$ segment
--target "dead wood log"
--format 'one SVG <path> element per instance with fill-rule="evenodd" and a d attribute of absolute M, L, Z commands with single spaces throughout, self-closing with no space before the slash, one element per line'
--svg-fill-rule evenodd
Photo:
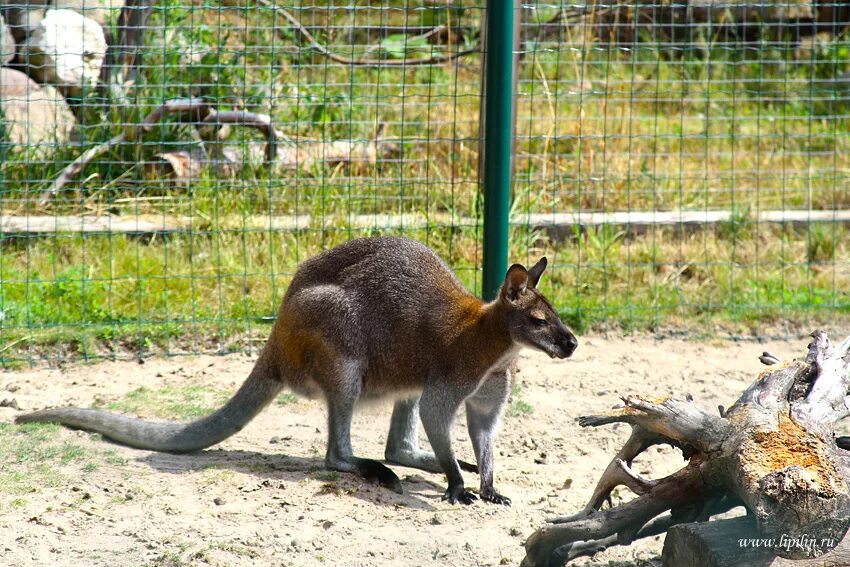
<path fill-rule="evenodd" d="M 815 331 L 806 358 L 772 365 L 751 384 L 733 406 L 719 416 L 703 411 L 688 398 L 630 396 L 623 399 L 624 406 L 606 413 L 578 418 L 584 427 L 620 422 L 632 425 L 632 435 L 604 471 L 585 509 L 575 515 L 553 519 L 527 539 L 524 567 L 562 565 L 572 559 L 597 552 L 612 545 L 627 545 L 650 532 L 658 533 L 658 521 L 672 524 L 705 520 L 740 503 L 754 517 L 760 537 L 776 540 L 814 535 L 825 542 L 840 543 L 850 524 L 850 454 L 836 444 L 835 424 L 850 414 L 850 336 L 839 347 L 833 347 L 824 331 Z M 650 446 L 667 443 L 681 449 L 687 462 L 681 470 L 661 479 L 645 479 L 630 469 L 633 460 Z M 814 548 L 772 548 L 773 554 L 792 559 L 815 558 L 832 550 L 828 545 Z M 614 507 L 602 508 L 616 486 L 627 486 L 638 497 Z M 777 359 L 765 352 L 764 361 L 773 364 Z"/>

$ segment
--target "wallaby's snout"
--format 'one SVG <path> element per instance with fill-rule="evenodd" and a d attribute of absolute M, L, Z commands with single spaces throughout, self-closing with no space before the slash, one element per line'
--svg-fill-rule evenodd
<path fill-rule="evenodd" d="M 574 353 L 578 346 L 578 340 L 566 326 L 561 325 L 561 332 L 558 338 L 557 342 L 560 352 L 557 358 L 569 358 Z"/>
<path fill-rule="evenodd" d="M 548 340 L 539 341 L 536 346 L 542 350 L 552 358 L 562 359 L 569 358 L 574 352 L 578 346 L 578 341 L 571 331 L 558 320 L 551 325 Z"/>

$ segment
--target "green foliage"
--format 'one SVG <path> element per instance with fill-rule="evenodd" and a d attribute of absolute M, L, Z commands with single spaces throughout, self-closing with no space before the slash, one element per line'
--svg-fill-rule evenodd
<path fill-rule="evenodd" d="M 516 417 L 526 415 L 530 415 L 534 411 L 532 406 L 522 399 L 522 388 L 517 384 L 513 384 L 506 414 L 509 417 Z"/>
<path fill-rule="evenodd" d="M 277 405 L 282 407 L 297 402 L 298 397 L 289 392 L 284 392 L 277 397 L 276 402 Z"/>
<path fill-rule="evenodd" d="M 733 241 L 740 237 L 746 237 L 750 235 L 749 231 L 753 228 L 754 224 L 751 217 L 750 209 L 747 205 L 742 207 L 732 207 L 730 217 L 728 221 L 723 221 L 718 224 L 717 231 L 721 238 L 726 240 Z"/>
<path fill-rule="evenodd" d="M 807 245 L 806 250 L 808 263 L 817 265 L 831 262 L 835 259 L 837 231 L 837 226 L 818 223 L 814 223 L 809 227 Z"/>

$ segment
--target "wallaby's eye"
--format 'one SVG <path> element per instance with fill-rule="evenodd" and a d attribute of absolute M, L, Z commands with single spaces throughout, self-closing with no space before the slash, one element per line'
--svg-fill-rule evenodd
<path fill-rule="evenodd" d="M 537 326 L 543 326 L 547 324 L 547 320 L 545 318 L 541 318 L 533 317 L 532 315 L 531 319 L 532 323 Z"/>

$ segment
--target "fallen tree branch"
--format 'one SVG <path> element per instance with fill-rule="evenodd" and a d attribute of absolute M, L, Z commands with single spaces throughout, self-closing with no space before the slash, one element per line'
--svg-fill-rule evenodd
<path fill-rule="evenodd" d="M 40 194 L 40 204 L 47 204 L 72 178 L 80 173 L 84 167 L 97 157 L 126 141 L 136 140 L 168 116 L 176 116 L 182 121 L 189 121 L 207 124 L 237 124 L 259 129 L 266 138 L 266 160 L 269 164 L 274 160 L 277 153 L 277 134 L 273 126 L 270 116 L 246 111 L 218 111 L 200 98 L 169 100 L 149 113 L 140 123 L 103 143 L 91 147 L 64 168 L 48 188 Z"/>
<path fill-rule="evenodd" d="M 426 58 L 406 59 L 354 59 L 342 56 L 332 51 L 317 41 L 307 28 L 291 13 L 286 9 L 267 0 L 259 0 L 260 4 L 274 10 L 284 17 L 288 22 L 294 26 L 314 50 L 335 62 L 345 65 L 354 66 L 381 67 L 405 67 L 431 65 L 449 62 L 464 56 L 481 52 L 478 46 L 446 55 L 434 56 Z"/>

